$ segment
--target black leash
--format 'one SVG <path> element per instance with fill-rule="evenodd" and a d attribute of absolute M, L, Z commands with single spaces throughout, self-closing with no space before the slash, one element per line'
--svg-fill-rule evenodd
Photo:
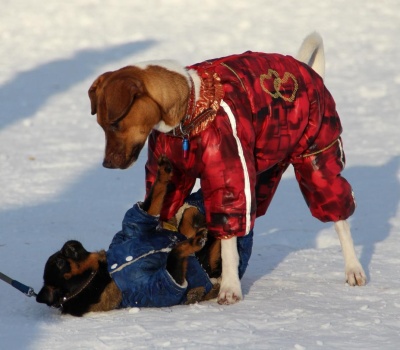
<path fill-rule="evenodd" d="M 27 286 L 15 280 L 14 280 L 0 272 L 0 279 L 4 281 L 20 291 L 21 292 L 25 294 L 26 296 L 30 297 L 34 296 L 35 298 L 37 295 L 32 287 Z"/>

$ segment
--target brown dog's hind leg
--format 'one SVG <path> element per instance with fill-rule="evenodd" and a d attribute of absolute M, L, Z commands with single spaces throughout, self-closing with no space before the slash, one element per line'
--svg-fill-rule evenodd
<path fill-rule="evenodd" d="M 160 214 L 162 207 L 165 195 L 167 191 L 169 181 L 171 180 L 173 173 L 171 164 L 169 160 L 166 156 L 161 156 L 158 161 L 158 169 L 157 176 L 156 180 L 151 189 L 150 193 L 146 199 L 143 204 L 143 209 L 149 214 L 155 216 Z"/>
<path fill-rule="evenodd" d="M 207 240 L 208 229 L 204 228 L 200 228 L 197 232 L 195 236 L 177 244 L 171 251 L 168 256 L 167 263 L 167 269 L 170 274 L 178 285 L 184 285 L 187 268 L 187 259 L 191 254 L 195 253 L 203 248 Z"/>

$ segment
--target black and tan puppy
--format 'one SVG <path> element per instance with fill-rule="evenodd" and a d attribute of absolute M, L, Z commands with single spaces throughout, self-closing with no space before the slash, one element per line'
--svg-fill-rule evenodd
<path fill-rule="evenodd" d="M 107 266 L 107 256 L 104 250 L 97 252 L 88 252 L 79 241 L 72 240 L 65 243 L 61 249 L 50 257 L 45 265 L 44 276 L 44 284 L 37 297 L 37 302 L 46 304 L 52 307 L 61 308 L 62 313 L 77 316 L 81 316 L 85 313 L 93 311 L 106 311 L 114 309 L 120 305 L 122 298 L 122 293 L 110 275 Z M 204 217 L 195 207 L 185 209 L 179 227 L 181 233 L 185 235 L 188 239 L 177 244 L 173 247 L 168 256 L 166 269 L 178 285 L 184 284 L 186 273 L 188 256 L 201 250 L 206 243 L 207 237 Z M 169 181 L 172 175 L 172 168 L 167 158 L 160 158 L 157 179 L 152 189 L 151 193 L 141 207 L 149 214 L 155 216 L 160 212 Z M 217 277 L 220 273 L 220 248 L 217 241 L 212 240 L 206 244 L 206 250 L 199 255 L 199 261 L 203 263 L 210 277 Z M 202 299 L 205 295 L 193 293 L 188 296 L 188 302 L 199 301 L 198 296 Z"/>

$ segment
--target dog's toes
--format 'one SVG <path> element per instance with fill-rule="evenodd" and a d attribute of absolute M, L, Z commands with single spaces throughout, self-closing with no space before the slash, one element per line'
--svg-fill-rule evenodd
<path fill-rule="evenodd" d="M 356 281 L 358 286 L 364 286 L 366 284 L 367 280 L 365 275 L 361 274 L 357 275 L 355 275 Z"/>
<path fill-rule="evenodd" d="M 230 305 L 236 303 L 242 299 L 242 294 L 240 290 L 239 292 L 237 291 L 235 292 L 231 290 L 220 290 L 217 300 L 218 304 L 225 305 Z"/>
<path fill-rule="evenodd" d="M 241 300 L 242 298 L 242 293 L 240 281 L 237 277 L 237 281 L 232 281 L 232 279 L 227 280 L 222 277 L 220 290 L 219 293 L 217 300 L 219 304 L 221 304 L 228 305 L 233 304 Z"/>
<path fill-rule="evenodd" d="M 363 286 L 365 285 L 367 280 L 366 277 L 365 273 L 362 268 L 363 267 L 358 267 L 346 269 L 346 282 L 351 286 Z"/>
<path fill-rule="evenodd" d="M 349 275 L 347 275 L 347 283 L 351 286 L 364 286 L 366 283 L 366 276 L 361 273 L 353 273 Z"/>

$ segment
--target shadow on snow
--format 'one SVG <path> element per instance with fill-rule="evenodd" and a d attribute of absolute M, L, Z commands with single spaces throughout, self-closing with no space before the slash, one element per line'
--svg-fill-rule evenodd
<path fill-rule="evenodd" d="M 1 103 L 0 116 L 0 128 L 1 128 L 25 118 L 33 116 L 52 96 L 67 90 L 87 78 L 93 76 L 93 81 L 95 77 L 94 74 L 98 68 L 110 62 L 119 60 L 128 56 L 134 55 L 149 48 L 156 43 L 151 40 L 146 40 L 115 45 L 101 49 L 87 49 L 76 52 L 71 58 L 64 58 L 42 64 L 30 70 L 17 73 L 14 78 L 0 86 L 0 99 Z"/>
<path fill-rule="evenodd" d="M 46 203 L 7 211 L 0 211 L 0 271 L 34 288 L 37 293 L 41 285 L 44 264 L 51 253 L 60 248 L 65 239 L 73 238 L 80 239 L 90 247 L 89 242 L 101 242 L 101 234 L 108 231 L 110 236 L 104 236 L 104 242 L 110 242 L 113 233 L 105 223 L 114 222 L 113 232 L 118 229 L 129 200 L 122 199 L 127 190 L 132 198 L 144 197 L 144 184 L 138 187 L 139 194 L 130 187 L 128 191 L 125 184 L 135 187 L 129 179 L 131 173 L 108 172 L 101 168 L 99 158 L 99 167 L 89 172 L 57 198 Z M 139 53 L 156 44 L 151 40 L 116 45 L 101 49 L 89 49 L 78 51 L 70 58 L 61 59 L 42 64 L 30 70 L 17 73 L 15 77 L 0 86 L 0 128 L 32 116 L 53 96 L 67 90 L 87 78 L 91 77 L 95 78 L 95 72 L 104 65 Z M 38 330 L 39 325 L 38 320 L 50 324 L 60 320 L 58 313 L 36 303 L 34 298 L 27 298 L 15 289 L 0 281 L 0 307 L 2 316 L 0 320 L 0 344 L 5 344 L 7 348 L 28 348 L 33 339 L 42 336 Z M 99 195 L 93 200 L 93 193 L 104 193 L 103 197 Z"/>

